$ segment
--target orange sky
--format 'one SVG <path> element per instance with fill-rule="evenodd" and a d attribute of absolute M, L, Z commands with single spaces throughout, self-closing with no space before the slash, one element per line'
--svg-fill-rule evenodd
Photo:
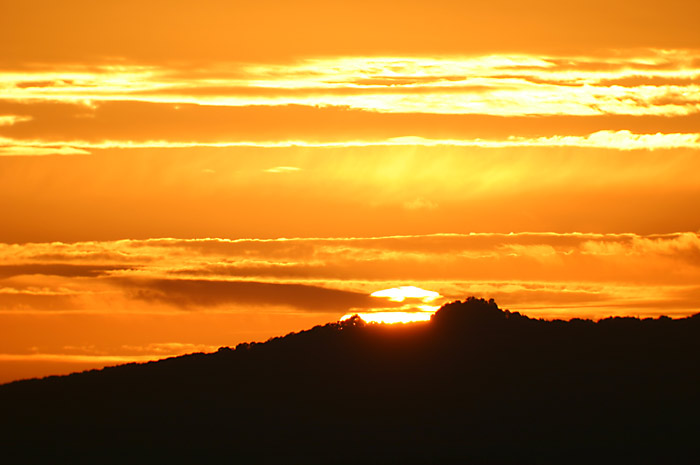
<path fill-rule="evenodd" d="M 211 1 L 2 2 L 0 13 L 0 185 L 0 382 L 128 361 L 141 361 L 270 337 L 335 320 L 347 313 L 417 309 L 422 299 L 397 302 L 369 295 L 383 289 L 414 285 L 441 294 L 432 305 L 476 295 L 536 317 L 689 315 L 700 310 L 700 36 L 697 31 L 700 4 L 694 1 L 589 2 L 575 5 L 556 1 L 420 2 L 233 2 Z"/>

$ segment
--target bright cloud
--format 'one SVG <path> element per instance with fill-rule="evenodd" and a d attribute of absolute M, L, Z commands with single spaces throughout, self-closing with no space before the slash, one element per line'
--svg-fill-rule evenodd
<path fill-rule="evenodd" d="M 650 150 L 683 148 L 700 149 L 700 133 L 644 134 L 634 134 L 627 130 L 613 131 L 604 130 L 585 136 L 557 136 L 533 138 L 513 136 L 503 140 L 469 139 L 431 139 L 420 137 L 399 137 L 382 140 L 325 142 L 297 140 L 277 141 L 180 142 L 158 141 L 114 141 L 91 142 L 78 140 L 47 142 L 39 140 L 19 140 L 0 137 L 0 155 L 80 155 L 91 154 L 90 150 L 154 148 L 189 148 L 202 147 L 215 148 L 238 147 L 281 148 L 290 147 L 327 148 L 360 147 L 438 147 L 442 146 L 488 148 L 549 147 L 573 147 L 624 150 Z M 299 171 L 298 167 L 278 166 L 264 170 L 270 173 L 287 173 Z M 431 202 L 419 199 L 405 205 L 408 209 L 430 207 Z"/>
<path fill-rule="evenodd" d="M 529 115 L 561 114 L 574 115 L 624 114 L 629 115 L 685 115 L 700 112 L 700 71 L 692 54 L 682 50 L 660 51 L 650 50 L 643 54 L 606 58 L 515 55 L 488 55 L 473 57 L 424 58 L 420 57 L 346 57 L 305 60 L 293 65 L 287 64 L 232 65 L 229 71 L 222 74 L 221 68 L 189 76 L 157 66 L 104 66 L 94 70 L 56 70 L 27 73 L 4 73 L 0 78 L 0 88 L 7 99 L 19 101 L 48 101 L 83 102 L 88 106 L 101 101 L 136 101 L 166 104 L 192 104 L 221 106 L 284 105 L 337 106 L 381 112 L 458 114 Z M 651 84 L 624 86 L 609 83 L 635 78 L 640 75 L 652 80 Z M 669 78 L 685 80 L 673 84 L 662 81 Z"/>
<path fill-rule="evenodd" d="M 511 309 L 560 307 L 584 309 L 594 304 L 610 309 L 615 308 L 648 312 L 687 312 L 698 308 L 694 300 L 685 300 L 681 291 L 693 291 L 700 279 L 700 240 L 696 232 L 663 235 L 547 233 L 396 236 L 369 238 L 312 238 L 253 240 L 202 239 L 198 240 L 162 239 L 108 242 L 12 244 L 0 245 L 0 305 L 7 311 L 111 311 L 140 309 L 146 312 L 182 308 L 204 310 L 277 305 L 300 310 L 345 312 L 372 308 L 383 311 L 423 310 L 444 301 L 474 293 L 487 297 L 499 297 Z"/>

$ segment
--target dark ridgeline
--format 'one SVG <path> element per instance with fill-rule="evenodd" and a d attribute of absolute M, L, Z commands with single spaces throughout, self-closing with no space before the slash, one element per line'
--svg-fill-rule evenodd
<path fill-rule="evenodd" d="M 390 326 L 366 325 L 355 318 L 260 343 L 240 344 L 235 349 L 223 348 L 213 354 L 194 354 L 153 363 L 128 365 L 67 376 L 17 382 L 0 387 L 0 463 L 259 463 L 338 464 L 343 463 L 450 464 L 667 464 L 700 463 L 700 362 L 700 315 L 678 320 L 619 318 L 601 320 L 541 321 L 499 309 L 494 302 L 472 298 L 444 306 L 429 323 Z"/>

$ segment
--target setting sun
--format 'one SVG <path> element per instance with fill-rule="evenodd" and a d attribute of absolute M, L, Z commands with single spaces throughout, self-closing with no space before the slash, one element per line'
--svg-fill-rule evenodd
<path fill-rule="evenodd" d="M 370 294 L 371 296 L 386 299 L 390 302 L 405 303 L 397 307 L 388 308 L 378 301 L 377 306 L 370 312 L 350 312 L 340 318 L 340 322 L 356 315 L 366 322 L 371 323 L 383 323 L 387 324 L 416 322 L 423 321 L 429 321 L 432 315 L 439 307 L 439 305 L 427 305 L 442 297 L 438 292 L 426 290 L 415 286 L 399 286 L 401 287 L 387 289 L 376 291 Z"/>
<path fill-rule="evenodd" d="M 370 296 L 377 297 L 387 298 L 391 301 L 398 302 L 402 302 L 408 299 L 418 299 L 423 302 L 430 302 L 442 296 L 437 292 L 425 290 L 414 286 L 400 286 L 400 287 L 382 290 L 373 292 Z"/>

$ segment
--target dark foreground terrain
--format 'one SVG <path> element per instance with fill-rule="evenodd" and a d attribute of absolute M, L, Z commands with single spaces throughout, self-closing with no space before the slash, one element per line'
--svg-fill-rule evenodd
<path fill-rule="evenodd" d="M 599 321 L 539 321 L 498 309 L 495 303 L 473 298 L 444 306 L 429 323 L 400 326 L 364 325 L 356 319 L 327 325 L 259 344 L 244 344 L 212 354 L 195 354 L 142 365 L 134 364 L 68 376 L 18 382 L 0 386 L 0 463 L 296 463 L 300 464 L 381 463 L 412 464 L 454 463 L 495 464 L 700 464 L 700 315 L 680 320 L 618 318 Z"/>

